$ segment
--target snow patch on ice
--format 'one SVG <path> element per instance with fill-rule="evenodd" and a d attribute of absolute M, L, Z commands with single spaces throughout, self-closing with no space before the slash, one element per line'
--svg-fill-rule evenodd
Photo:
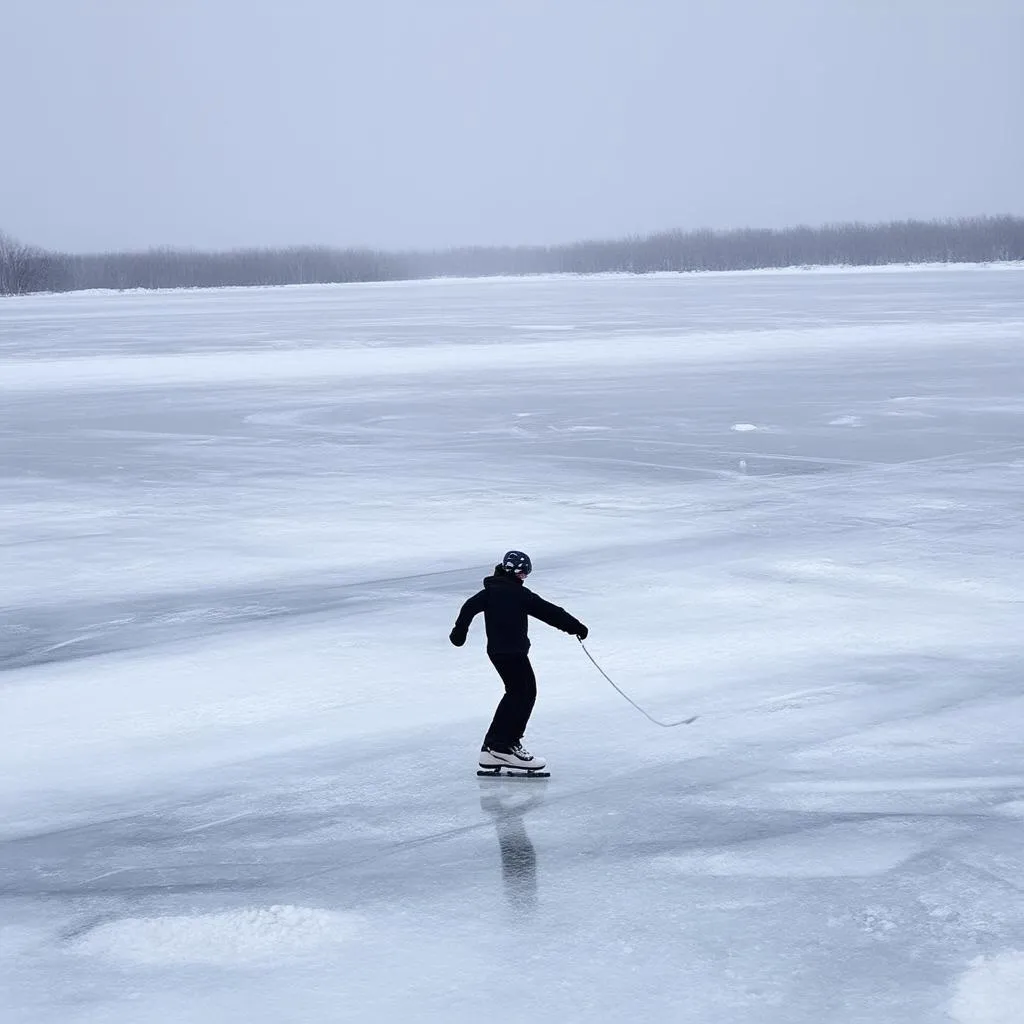
<path fill-rule="evenodd" d="M 549 332 L 571 332 L 577 329 L 575 325 L 541 324 L 523 324 L 521 325 L 513 325 L 513 329 L 524 331 Z"/>
<path fill-rule="evenodd" d="M 995 812 L 1008 817 L 1024 819 L 1024 800 L 1016 800 L 1003 803 L 994 808 Z"/>
<path fill-rule="evenodd" d="M 959 1024 L 1019 1024 L 1024 1017 L 1024 951 L 1007 951 L 991 957 L 977 957 L 958 981 L 955 994 L 950 1005 L 950 1016 Z"/>
<path fill-rule="evenodd" d="M 876 778 L 805 780 L 797 782 L 769 782 L 765 788 L 777 792 L 817 792 L 837 794 L 847 793 L 938 792 L 1016 789 L 1024 787 L 1024 777 L 1018 775 L 998 776 L 953 776 L 938 774 L 913 777 L 901 777 L 881 776 Z M 1024 800 L 999 804 L 996 811 L 1014 817 L 1013 807 L 1019 812 L 1024 812 Z"/>
<path fill-rule="evenodd" d="M 302 956 L 350 940 L 357 932 L 357 921 L 353 916 L 317 909 L 279 905 L 266 908 L 252 908 L 207 915 L 122 919 L 101 924 L 76 940 L 72 945 L 73 952 L 146 965 L 193 964 L 231 965 L 284 957 Z"/>
<path fill-rule="evenodd" d="M 853 415 L 844 415 L 829 421 L 829 426 L 842 426 L 859 427 L 863 425 L 863 421 L 861 417 Z"/>
<path fill-rule="evenodd" d="M 661 865 L 685 874 L 716 877 L 841 878 L 867 877 L 885 874 L 919 853 L 921 842 L 904 835 L 844 824 L 730 846 L 659 858 Z"/>
<path fill-rule="evenodd" d="M 749 423 L 736 423 L 732 425 L 731 430 L 737 432 L 748 432 L 755 431 L 759 429 L 756 425 Z"/>
<path fill-rule="evenodd" d="M 922 396 L 897 396 L 889 399 L 889 405 L 896 404 L 897 408 L 885 410 L 884 415 L 891 417 L 920 418 L 937 418 L 934 413 L 927 412 L 919 408 L 911 407 L 919 403 L 928 403 L 934 400 L 934 397 Z"/>
<path fill-rule="evenodd" d="M 831 581 L 858 584 L 887 586 L 906 585 L 908 580 L 896 572 L 879 570 L 866 566 L 843 564 L 830 559 L 811 560 L 795 559 L 775 562 L 773 568 L 782 578 L 790 582 L 799 581 Z"/>

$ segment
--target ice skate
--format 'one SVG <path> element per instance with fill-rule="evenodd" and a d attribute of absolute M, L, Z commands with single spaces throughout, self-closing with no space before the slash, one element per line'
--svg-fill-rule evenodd
<path fill-rule="evenodd" d="M 479 758 L 480 774 L 517 774 L 524 773 L 532 775 L 542 773 L 546 766 L 546 762 L 542 757 L 530 753 L 520 743 L 509 747 L 489 747 L 485 745 L 480 752 Z"/>

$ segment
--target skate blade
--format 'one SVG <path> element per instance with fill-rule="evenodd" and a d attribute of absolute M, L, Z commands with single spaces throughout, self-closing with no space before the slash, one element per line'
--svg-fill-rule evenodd
<path fill-rule="evenodd" d="M 542 769 L 525 769 L 508 766 L 501 766 L 492 768 L 480 768 L 477 772 L 477 777 L 508 778 L 550 778 L 550 772 Z"/>

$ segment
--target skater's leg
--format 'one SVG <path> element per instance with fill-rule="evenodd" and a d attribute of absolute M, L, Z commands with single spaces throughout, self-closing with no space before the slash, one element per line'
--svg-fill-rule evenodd
<path fill-rule="evenodd" d="M 519 670 L 519 685 L 517 691 L 518 696 L 513 708 L 510 723 L 510 731 L 514 736 L 513 745 L 518 744 L 522 739 L 525 732 L 535 704 L 537 695 L 536 678 L 528 657 L 524 655 Z"/>
<path fill-rule="evenodd" d="M 497 706 L 491 723 L 484 738 L 484 747 L 495 749 L 509 749 L 514 743 L 515 720 L 519 717 L 516 713 L 516 706 L 521 703 L 520 684 L 520 674 L 517 670 L 517 656 L 496 654 L 489 657 L 503 683 L 505 691 Z"/>
<path fill-rule="evenodd" d="M 505 693 L 498 705 L 493 719 L 484 739 L 484 746 L 495 749 L 509 749 L 520 742 L 533 709 L 536 698 L 536 680 L 527 655 L 514 654 L 506 655 L 494 654 L 489 656 L 505 686 Z"/>

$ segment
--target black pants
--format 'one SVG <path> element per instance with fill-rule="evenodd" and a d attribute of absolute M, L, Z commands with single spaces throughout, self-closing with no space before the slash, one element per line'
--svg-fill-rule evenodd
<path fill-rule="evenodd" d="M 536 701 L 536 679 L 527 654 L 495 654 L 488 655 L 504 684 L 505 693 L 498 705 L 493 719 L 484 739 L 484 746 L 495 748 L 508 748 L 520 743 Z"/>

